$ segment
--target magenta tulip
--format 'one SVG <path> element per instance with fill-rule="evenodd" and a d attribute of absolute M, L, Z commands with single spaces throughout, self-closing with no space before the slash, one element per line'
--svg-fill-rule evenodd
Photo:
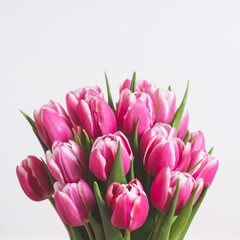
<path fill-rule="evenodd" d="M 196 181 L 194 179 L 190 174 L 177 171 L 170 172 L 170 168 L 164 168 L 159 172 L 154 181 L 151 188 L 151 200 L 153 204 L 156 208 L 162 212 L 166 212 L 166 211 L 174 193 L 178 179 L 179 179 L 179 191 L 178 198 L 175 211 L 175 215 L 179 214 L 185 205 L 194 189 L 199 185 L 196 196 L 194 201 L 196 201 L 201 192 L 203 188 L 203 181 L 200 179 Z"/>
<path fill-rule="evenodd" d="M 111 212 L 112 212 L 111 221 L 113 225 L 119 228 L 128 229 L 129 231 L 133 231 L 142 226 L 146 219 L 148 214 L 149 206 L 148 199 L 146 195 L 140 182 L 136 178 L 127 184 L 112 183 L 107 190 L 106 199 L 107 204 Z"/>
<path fill-rule="evenodd" d="M 76 125 L 80 125 L 79 116 L 77 108 L 78 104 L 81 99 L 84 100 L 89 96 L 103 97 L 103 93 L 100 87 L 96 86 L 92 86 L 94 87 L 86 87 L 78 89 L 77 89 L 74 91 L 69 92 L 66 96 L 66 103 L 68 112 L 72 120 Z"/>
<path fill-rule="evenodd" d="M 132 93 L 129 89 L 125 89 L 121 92 L 117 107 L 116 114 L 118 122 L 120 129 L 122 129 L 126 135 L 131 136 L 133 136 L 137 120 L 140 115 L 140 119 L 138 127 L 138 136 L 140 137 L 146 129 L 152 127 L 154 122 L 155 116 L 155 114 L 152 101 L 150 95 L 145 93 L 140 92 L 136 92 Z"/>
<path fill-rule="evenodd" d="M 179 127 L 177 133 L 177 137 L 181 139 L 182 140 L 183 140 L 186 134 L 188 128 L 189 118 L 189 114 L 187 109 L 183 114 Z"/>
<path fill-rule="evenodd" d="M 117 133 L 105 135 L 101 137 L 97 138 L 93 144 L 90 156 L 90 160 L 89 160 L 91 172 L 99 179 L 102 181 L 107 181 L 110 175 L 114 161 L 117 151 L 118 145 L 118 141 L 120 141 L 121 145 L 121 154 L 122 162 L 125 174 L 127 174 L 129 170 L 130 166 L 130 163 L 133 157 L 133 155 L 130 146 L 126 137 L 119 130 Z"/>
<path fill-rule="evenodd" d="M 170 125 L 161 123 L 157 123 L 151 128 L 149 128 L 143 133 L 142 138 L 140 144 L 140 154 L 142 158 L 143 158 L 148 145 L 152 138 L 158 135 L 159 136 L 161 136 L 167 139 L 176 138 L 176 129 L 171 127 Z"/>
<path fill-rule="evenodd" d="M 41 201 L 50 197 L 53 193 L 53 189 L 51 181 L 47 171 L 45 168 L 44 164 L 38 158 L 34 156 L 28 156 L 27 158 L 22 161 L 20 166 L 17 166 L 16 171 L 18 179 L 23 190 L 27 196 L 31 199 L 35 201 Z"/>
<path fill-rule="evenodd" d="M 193 132 L 191 133 L 188 141 L 190 142 L 193 141 L 192 146 L 192 152 L 193 152 L 201 150 L 205 150 L 205 139 L 203 133 L 200 131 L 196 131 L 198 132 Z"/>
<path fill-rule="evenodd" d="M 46 145 L 50 150 L 52 145 L 55 140 L 66 141 L 67 141 L 73 137 L 72 130 L 71 131 L 72 126 L 71 122 L 67 114 L 60 104 L 51 100 L 48 104 L 44 105 L 40 110 L 35 110 L 34 113 L 34 117 L 37 129 L 40 137 L 45 145 Z"/>
<path fill-rule="evenodd" d="M 96 209 L 96 201 L 92 191 L 86 182 L 82 179 L 77 183 L 66 184 L 63 188 L 63 186 L 57 182 L 54 186 L 56 192 L 54 197 L 56 205 L 57 210 L 59 214 L 63 221 L 71 226 L 80 226 L 90 221 L 88 215 L 91 211 L 93 214 Z"/>
<path fill-rule="evenodd" d="M 152 175 L 156 176 L 161 169 L 165 167 L 169 167 L 171 171 L 172 170 L 173 170 L 177 167 L 179 160 L 179 152 L 178 145 L 175 139 L 167 139 L 161 136 L 154 136 L 150 141 L 146 149 L 143 159 L 143 164 L 146 171 L 151 173 Z"/>
<path fill-rule="evenodd" d="M 145 80 L 138 80 L 140 81 L 136 81 L 136 92 L 142 92 L 147 93 L 151 95 L 156 89 L 156 87 L 149 82 Z M 120 87 L 120 94 L 125 88 L 126 90 L 126 88 L 130 90 L 131 84 L 131 80 L 127 79 L 122 83 L 122 85 Z"/>
<path fill-rule="evenodd" d="M 174 92 L 173 91 L 165 90 L 161 90 L 158 88 L 151 96 L 153 101 L 154 107 L 156 113 L 155 118 L 155 122 L 158 122 L 170 124 L 174 116 L 176 103 L 176 96 Z"/>
<path fill-rule="evenodd" d="M 209 156 L 208 162 L 205 164 L 199 173 L 197 177 L 197 179 L 203 179 L 204 183 L 204 185 L 205 187 L 208 183 L 209 187 L 211 185 L 214 178 L 216 174 L 219 164 L 218 160 L 216 160 L 213 156 Z"/>
<path fill-rule="evenodd" d="M 70 140 L 67 142 L 63 143 L 59 141 L 55 141 L 52 147 L 52 153 L 49 149 L 46 153 L 46 160 L 48 168 L 54 178 L 62 184 L 78 182 L 81 178 L 86 178 L 88 166 L 87 159 L 83 150 L 79 146 L 76 142 Z"/>
<path fill-rule="evenodd" d="M 108 104 L 104 99 L 103 97 L 89 96 L 84 100 L 80 99 L 78 106 L 78 110 L 80 126 L 84 129 L 85 129 L 88 134 L 90 138 L 95 139 L 99 136 L 116 132 L 117 128 L 117 123 L 116 118 L 114 113 Z"/>

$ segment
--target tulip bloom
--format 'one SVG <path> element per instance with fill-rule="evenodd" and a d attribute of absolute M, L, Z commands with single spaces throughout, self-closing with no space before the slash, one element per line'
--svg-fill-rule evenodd
<path fill-rule="evenodd" d="M 63 184 L 68 183 L 78 182 L 81 178 L 86 178 L 87 174 L 87 167 L 88 169 L 87 159 L 84 152 L 78 145 L 78 144 L 71 140 L 69 140 L 68 143 L 63 143 L 59 141 L 55 141 L 52 148 L 52 153 L 49 149 L 46 153 L 46 160 L 48 168 L 51 173 L 56 180 Z"/>
<path fill-rule="evenodd" d="M 155 111 L 156 111 L 155 119 L 155 123 L 159 122 L 164 123 L 170 124 L 174 116 L 176 103 L 176 96 L 174 92 L 173 91 L 165 90 L 166 91 L 158 89 L 151 95 L 153 102 Z"/>
<path fill-rule="evenodd" d="M 100 87 L 96 86 L 92 86 L 94 87 L 86 87 L 78 89 L 77 89 L 74 91 L 69 92 L 66 96 L 66 103 L 68 112 L 72 120 L 76 125 L 80 125 L 79 116 L 77 108 L 78 104 L 81 99 L 84 100 L 89 96 L 103 97 L 103 93 Z"/>
<path fill-rule="evenodd" d="M 179 127 L 177 133 L 177 137 L 181 139 L 182 140 L 183 140 L 186 134 L 188 126 L 189 120 L 189 113 L 187 109 L 183 114 Z"/>
<path fill-rule="evenodd" d="M 132 93 L 129 89 L 125 89 L 121 92 L 117 107 L 116 114 L 119 126 L 124 132 L 125 134 L 129 136 L 133 136 L 137 120 L 140 115 L 140 119 L 138 127 L 138 136 L 140 137 L 146 129 L 152 127 L 155 118 L 155 114 L 152 101 L 150 95 L 146 93 L 138 92 L 136 92 Z"/>
<path fill-rule="evenodd" d="M 136 92 L 142 92 L 150 94 L 150 95 L 155 91 L 156 87 L 149 82 L 145 80 L 138 80 L 140 81 L 136 81 Z M 130 79 L 126 79 L 122 84 L 120 87 L 120 95 L 122 91 L 127 88 L 128 89 L 130 90 L 131 85 L 131 81 Z"/>
<path fill-rule="evenodd" d="M 128 229 L 129 231 L 133 231 L 142 226 L 146 219 L 148 214 L 149 206 L 148 199 L 146 195 L 140 182 L 136 178 L 128 184 L 112 183 L 107 190 L 106 199 L 107 204 L 111 212 L 112 212 L 111 221 L 113 225 L 119 228 Z"/>
<path fill-rule="evenodd" d="M 59 214 L 63 221 L 71 226 L 79 226 L 90 221 L 88 217 L 89 212 L 93 213 L 96 208 L 96 202 L 95 198 L 91 189 L 85 181 L 82 179 L 77 183 L 66 184 L 63 188 L 63 186 L 57 182 L 54 185 L 55 191 L 55 195 L 54 197 L 56 205 L 57 210 Z"/>
<path fill-rule="evenodd" d="M 71 131 L 72 126 L 71 122 L 67 114 L 60 104 L 51 100 L 48 104 L 44 105 L 39 111 L 37 110 L 34 111 L 34 117 L 37 129 L 40 137 L 45 145 L 50 149 L 52 145 L 55 140 L 66 141 L 70 139 L 72 139 L 73 135 L 72 130 Z"/>
<path fill-rule="evenodd" d="M 166 212 L 175 190 L 178 179 L 179 179 L 179 191 L 178 198 L 175 211 L 175 215 L 179 214 L 185 205 L 194 189 L 199 185 L 196 196 L 194 202 L 196 201 L 200 194 L 203 188 L 203 183 L 202 179 L 195 181 L 193 177 L 190 174 L 177 171 L 171 172 L 169 168 L 164 168 L 159 172 L 154 181 L 152 185 L 150 194 L 151 196 L 151 200 L 153 204 L 156 208 L 162 212 Z"/>
<path fill-rule="evenodd" d="M 27 158 L 22 161 L 20 166 L 17 166 L 16 171 L 18 179 L 23 190 L 27 196 L 31 199 L 35 201 L 41 201 L 50 197 L 53 193 L 53 189 L 51 181 L 47 171 L 45 168 L 44 164 L 38 158 L 34 156 L 28 156 Z"/>
<path fill-rule="evenodd" d="M 198 132 L 193 132 L 191 133 L 188 141 L 191 142 L 195 137 L 195 139 L 191 145 L 192 145 L 192 152 L 194 152 L 200 150 L 205 150 L 205 139 L 203 133 L 200 131 L 196 131 Z"/>
<path fill-rule="evenodd" d="M 127 174 L 129 170 L 130 166 L 130 163 L 133 157 L 133 155 L 130 146 L 126 137 L 119 131 L 113 134 L 108 134 L 103 136 L 96 139 L 92 147 L 92 148 L 89 161 L 90 165 L 90 169 L 93 174 L 99 179 L 102 181 L 107 181 L 110 175 L 117 151 L 118 145 L 118 141 L 120 141 L 121 145 L 121 155 L 123 167 L 125 174 Z"/>
<path fill-rule="evenodd" d="M 177 136 L 176 129 L 171 127 L 170 125 L 161 123 L 158 123 L 153 126 L 153 127 L 146 130 L 143 134 L 140 144 L 140 154 L 142 158 L 143 158 L 148 145 L 152 138 L 156 136 L 161 136 L 167 139 L 176 138 L 176 137 Z"/>
<path fill-rule="evenodd" d="M 152 175 L 156 176 L 161 169 L 165 167 L 169 167 L 172 171 L 173 170 L 177 167 L 179 160 L 179 150 L 178 145 L 175 139 L 167 139 L 161 136 L 154 136 L 150 141 L 146 149 L 143 159 L 143 165 L 146 171 L 151 173 Z"/>
<path fill-rule="evenodd" d="M 84 100 L 80 99 L 78 106 L 78 113 L 80 125 L 83 129 L 85 129 L 88 134 L 90 138 L 95 139 L 99 136 L 107 134 L 116 132 L 117 128 L 117 123 L 116 118 L 114 113 L 108 104 L 104 99 L 103 97 L 89 96 Z"/>

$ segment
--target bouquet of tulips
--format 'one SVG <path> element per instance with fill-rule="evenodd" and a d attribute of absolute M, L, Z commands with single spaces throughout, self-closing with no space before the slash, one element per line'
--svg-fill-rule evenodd
<path fill-rule="evenodd" d="M 44 151 L 45 155 L 43 160 L 29 154 L 16 169 L 19 181 L 24 192 L 31 200 L 38 201 L 48 199 L 56 210 L 68 232 L 70 239 L 75 240 L 89 239 L 94 240 L 142 240 L 179 240 L 183 239 L 218 169 L 218 161 L 212 156 L 213 148 L 206 152 L 204 135 L 201 131 L 191 132 L 188 129 L 189 113 L 185 108 L 188 92 L 188 84 L 181 105 L 176 108 L 176 95 L 170 86 L 167 90 L 162 90 L 147 81 L 136 81 L 136 75 L 134 72 L 132 80 L 126 79 L 120 87 L 120 96 L 115 109 L 112 98 L 109 83 L 106 75 L 108 102 L 104 99 L 102 90 L 98 86 L 81 88 L 70 92 L 65 96 L 68 115 L 60 104 L 52 100 L 40 109 L 34 111 L 34 120 L 21 111 L 30 124 Z"/>

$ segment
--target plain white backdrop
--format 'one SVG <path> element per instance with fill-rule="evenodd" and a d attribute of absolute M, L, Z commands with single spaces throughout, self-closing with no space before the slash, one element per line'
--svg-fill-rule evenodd
<path fill-rule="evenodd" d="M 201 130 L 205 133 L 207 148 L 215 146 L 214 155 L 220 161 L 219 171 L 191 227 L 186 239 L 196 240 L 215 239 L 240 239 L 239 217 L 240 211 L 240 185 L 239 176 L 240 160 L 239 156 L 240 146 L 239 136 L 240 116 L 240 1 L 211 0 L 193 1 L 92 1 L 61 1 L 0 0 L 0 107 L 1 111 L 0 126 L 0 149 L 1 153 L 0 176 L 1 191 L 0 196 L 0 239 L 67 239 L 67 234 L 56 214 L 47 201 L 37 203 L 30 200 L 22 192 L 15 173 L 16 165 L 29 154 L 43 157 L 43 153 L 28 124 L 18 111 L 19 107 L 31 116 L 34 109 L 40 107 L 50 99 L 57 100 L 65 107 L 65 93 L 80 87 L 98 84 L 106 92 L 103 71 L 107 71 L 115 102 L 118 97 L 118 87 L 123 80 L 132 76 L 134 70 L 137 74 L 137 79 L 146 79 L 165 89 L 171 84 L 177 95 L 178 103 L 182 100 L 188 78 L 190 82 L 190 89 L 187 107 L 190 112 L 190 130 Z"/>

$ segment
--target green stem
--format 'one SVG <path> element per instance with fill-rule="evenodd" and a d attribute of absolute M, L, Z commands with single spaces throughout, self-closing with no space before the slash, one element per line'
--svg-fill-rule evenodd
<path fill-rule="evenodd" d="M 129 230 L 127 229 L 125 229 L 125 240 L 130 240 L 131 238 L 131 234 Z"/>
<path fill-rule="evenodd" d="M 164 215 L 163 213 L 159 212 L 159 215 L 156 223 L 152 233 L 151 240 L 155 240 L 160 226 Z"/>
<path fill-rule="evenodd" d="M 88 234 L 89 240 L 94 240 L 94 237 L 91 229 L 88 223 L 85 223 L 84 226 Z"/>
<path fill-rule="evenodd" d="M 62 221 L 62 222 L 64 225 L 68 233 L 71 240 L 74 240 L 73 233 L 70 226 L 66 224 Z M 50 202 L 58 214 L 56 207 L 55 202 L 52 196 L 48 198 Z"/>

